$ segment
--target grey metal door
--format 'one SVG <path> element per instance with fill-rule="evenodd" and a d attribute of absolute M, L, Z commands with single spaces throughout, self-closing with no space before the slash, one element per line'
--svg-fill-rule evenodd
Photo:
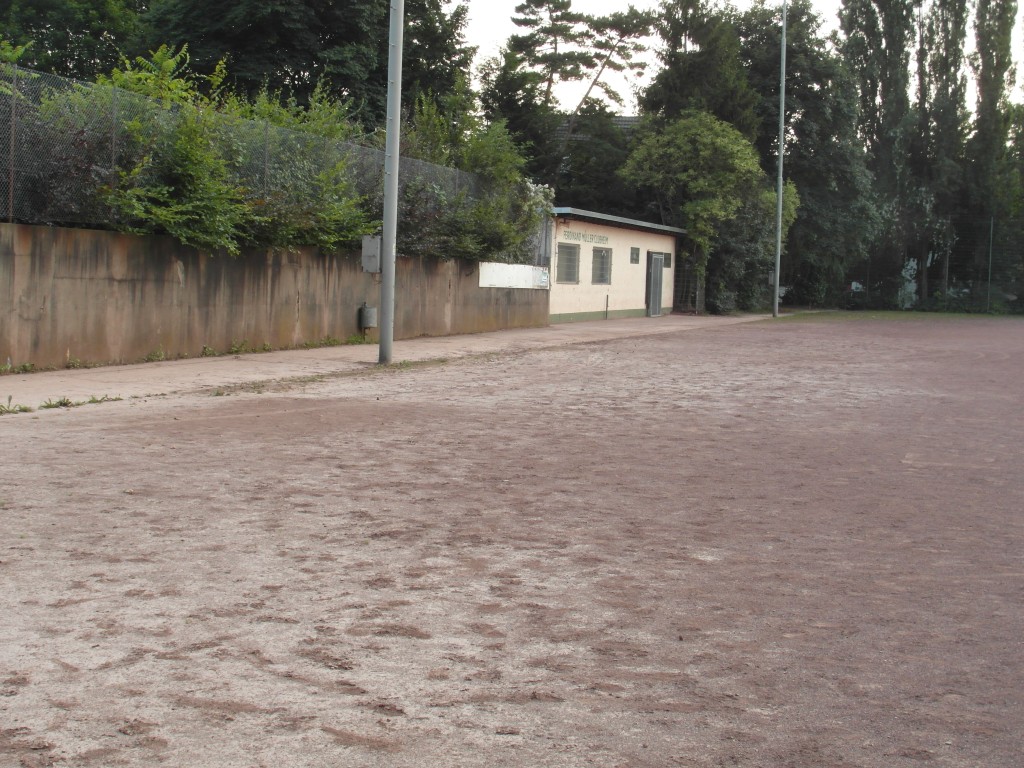
<path fill-rule="evenodd" d="M 647 316 L 652 317 L 657 317 L 662 315 L 662 289 L 664 269 L 664 254 L 648 251 L 647 266 L 647 288 L 646 292 Z"/>

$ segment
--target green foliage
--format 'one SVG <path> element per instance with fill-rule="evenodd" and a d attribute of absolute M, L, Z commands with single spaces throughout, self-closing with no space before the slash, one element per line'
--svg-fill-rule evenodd
<path fill-rule="evenodd" d="M 272 92 L 263 86 L 252 98 L 234 93 L 222 93 L 219 107 L 222 112 L 240 119 L 316 136 L 337 141 L 349 141 L 359 137 L 361 130 L 353 115 L 351 102 L 333 96 L 325 82 L 321 81 L 316 84 L 307 101 L 300 104 L 294 96 L 287 96 L 281 91 Z"/>
<path fill-rule="evenodd" d="M 839 299 L 848 269 L 865 261 L 879 224 L 872 191 L 872 177 L 866 166 L 863 146 L 857 134 L 857 91 L 841 60 L 820 32 L 821 21 L 808 0 L 791 2 L 787 18 L 786 135 L 785 173 L 800 190 L 799 212 L 788 237 L 782 279 L 791 289 L 786 300 L 815 306 Z M 760 95 L 757 147 L 763 169 L 776 169 L 778 146 L 779 62 L 781 19 L 780 8 L 760 2 L 736 18 L 741 41 L 741 55 L 752 89 Z"/>
<path fill-rule="evenodd" d="M 465 142 L 466 134 L 477 127 L 472 115 L 468 110 L 462 109 L 449 113 L 441 107 L 431 93 L 418 95 L 410 122 L 402 136 L 402 156 L 417 158 L 434 164 L 448 166 L 453 165 Z"/>
<path fill-rule="evenodd" d="M 242 189 L 233 183 L 226 163 L 214 141 L 208 113 L 186 104 L 176 115 L 172 127 L 155 135 L 146 155 L 131 170 L 122 173 L 118 184 L 107 193 L 106 201 L 132 231 L 148 233 L 167 233 L 185 244 L 208 250 L 223 250 L 231 255 L 238 255 L 243 229 L 251 218 L 250 208 L 244 203 Z"/>
<path fill-rule="evenodd" d="M 576 115 L 589 101 L 593 90 L 599 90 L 612 102 L 620 106 L 624 104 L 622 97 L 604 78 L 607 72 L 627 73 L 636 78 L 645 71 L 647 64 L 641 57 L 648 50 L 642 41 L 650 32 L 655 18 L 652 13 L 639 11 L 630 4 L 625 11 L 616 11 L 609 15 L 586 20 L 590 29 L 589 44 L 597 55 L 594 70 L 591 75 L 589 88 L 574 111 Z"/>
<path fill-rule="evenodd" d="M 689 111 L 704 111 L 733 126 L 748 139 L 753 140 L 757 136 L 758 120 L 755 110 L 759 99 L 748 83 L 740 57 L 740 42 L 731 11 L 713 7 L 702 0 L 667 0 L 657 26 L 664 45 L 659 55 L 663 67 L 641 97 L 641 107 L 644 113 L 672 120 Z"/>
<path fill-rule="evenodd" d="M 746 191 L 764 183 L 765 177 L 758 164 L 758 158 L 751 144 L 735 128 L 705 112 L 689 111 L 660 130 L 649 131 L 637 144 L 622 170 L 623 176 L 637 186 L 651 191 L 657 203 L 664 223 L 687 228 L 690 238 L 705 252 L 710 251 L 719 224 L 734 217 L 743 203 Z"/>
<path fill-rule="evenodd" d="M 19 63 L 25 56 L 26 52 L 31 46 L 31 42 L 21 45 L 15 45 L 0 34 L 0 63 L 13 64 Z"/>
<path fill-rule="evenodd" d="M 357 129 L 348 118 L 348 107 L 316 88 L 307 109 L 292 102 L 277 102 L 265 91 L 251 102 L 224 92 L 225 69 L 219 66 L 208 78 L 190 72 L 187 49 L 159 48 L 151 58 L 125 62 L 96 86 L 52 94 L 40 107 L 47 131 L 80 137 L 75 156 L 61 160 L 59 171 L 73 170 L 74 185 L 52 177 L 49 187 L 59 192 L 65 187 L 95 189 L 94 200 L 68 200 L 66 208 L 84 207 L 114 215 L 120 228 L 135 232 L 164 233 L 195 247 L 236 256 L 244 244 L 288 248 L 312 244 L 331 251 L 350 244 L 377 226 L 354 187 L 347 151 L 337 139 L 351 137 Z M 110 116 L 121 117 L 115 146 L 111 144 Z M 109 167 L 113 156 L 119 165 L 114 174 L 96 172 Z"/>
<path fill-rule="evenodd" d="M 777 192 L 765 185 L 749 188 L 736 215 L 719 226 L 712 257 L 708 261 L 706 290 L 709 310 L 719 312 L 728 312 L 735 308 L 747 311 L 766 309 L 771 303 L 768 278 L 774 267 L 777 232 L 776 226 Z M 784 238 L 796 218 L 800 202 L 795 185 L 791 181 L 784 185 L 782 226 Z"/>
<path fill-rule="evenodd" d="M 32 363 L 24 363 L 17 365 L 13 365 L 8 358 L 8 362 L 0 365 L 0 375 L 29 373 L 35 370 L 35 365 Z"/>
<path fill-rule="evenodd" d="M 468 5 L 459 1 L 448 11 L 446 7 L 453 4 L 445 0 L 405 0 L 406 25 L 403 40 L 403 64 L 402 93 L 403 105 L 415 104 L 420 97 L 427 96 L 438 101 L 446 113 L 454 115 L 453 105 L 467 96 L 475 48 L 467 45 L 465 35 L 468 18 Z M 472 109 L 472 105 L 466 105 L 466 115 Z"/>
<path fill-rule="evenodd" d="M 79 80 L 91 80 L 117 64 L 121 57 L 120 51 L 136 32 L 138 4 L 133 0 L 10 0 L 0 7 L 0 15 L 5 35 L 14 45 L 14 51 L 20 48 L 19 63 L 23 66 Z"/>
<path fill-rule="evenodd" d="M 981 204 L 981 212 L 995 213 L 1006 152 L 1010 115 L 1005 101 L 1014 81 L 1012 46 L 1012 37 L 1017 5 L 1015 0 L 978 0 L 975 30 L 977 52 L 971 62 L 977 78 L 978 94 L 976 131 L 971 144 L 975 175 L 972 190 Z"/>
<path fill-rule="evenodd" d="M 485 116 L 491 120 L 504 120 L 511 135 L 528 157 L 527 170 L 532 178 L 557 189 L 560 185 L 565 156 L 572 151 L 572 142 L 585 118 L 599 103 L 594 95 L 599 93 L 612 102 L 622 105 L 624 100 L 605 77 L 612 72 L 627 72 L 638 76 L 647 65 L 640 55 L 647 49 L 641 39 L 650 32 L 653 15 L 628 6 L 626 10 L 599 17 L 573 11 L 571 0 L 527 0 L 518 4 L 513 22 L 525 31 L 511 37 L 500 57 L 486 61 L 481 70 L 482 89 L 481 100 Z M 588 84 L 582 97 L 566 115 L 559 113 L 555 90 L 558 84 L 584 80 Z"/>
<path fill-rule="evenodd" d="M 596 90 L 602 92 L 608 100 L 620 106 L 624 104 L 622 97 L 604 79 L 606 72 L 628 72 L 636 78 L 646 69 L 646 62 L 634 57 L 646 52 L 646 47 L 640 39 L 649 34 L 654 20 L 653 14 L 637 11 L 632 5 L 624 12 L 617 12 L 608 16 L 588 19 L 592 34 L 591 46 L 597 55 L 588 88 L 568 119 L 558 154 L 562 158 L 575 135 L 583 111 L 595 112 L 600 103 L 591 97 Z"/>
<path fill-rule="evenodd" d="M 420 99 L 408 140 L 416 152 L 436 159 L 453 159 L 460 170 L 474 174 L 480 187 L 471 195 L 468 190 L 452 191 L 440 184 L 421 178 L 405 185 L 400 201 L 398 252 L 406 256 L 520 262 L 529 260 L 528 240 L 536 231 L 551 203 L 544 192 L 527 181 L 524 174 L 525 160 L 501 120 L 484 125 L 470 116 L 445 116 L 434 103 Z"/>
<path fill-rule="evenodd" d="M 62 408 L 69 408 L 74 407 L 78 404 L 66 397 L 61 397 L 55 400 L 48 399 L 38 407 L 42 410 Z"/>
<path fill-rule="evenodd" d="M 300 104 L 307 104 L 318 87 L 326 90 L 334 99 L 350 101 L 360 121 L 371 129 L 383 123 L 386 108 L 389 4 L 381 0 L 297 0 L 285 3 L 269 3 L 258 0 L 237 0 L 211 11 L 207 0 L 155 0 L 141 16 L 141 50 L 155 49 L 164 42 L 174 46 L 188 45 L 197 71 L 209 74 L 221 60 L 228 60 L 232 89 L 247 98 L 253 98 L 264 89 L 285 94 Z M 405 7 L 403 102 L 412 105 L 420 93 L 446 94 L 455 88 L 458 76 L 468 76 L 473 54 L 463 39 L 468 10 L 461 3 L 449 12 L 442 0 L 407 0 Z"/>
<path fill-rule="evenodd" d="M 629 155 L 629 139 L 613 122 L 613 116 L 603 105 L 593 104 L 587 106 L 580 114 L 571 140 L 567 142 L 557 180 L 557 197 L 559 205 L 634 218 L 643 214 L 635 187 L 623 179 L 619 172 Z"/>
<path fill-rule="evenodd" d="M 141 150 L 139 159 L 130 167 L 120 172 L 118 180 L 103 193 L 103 199 L 129 231 L 168 234 L 185 244 L 208 250 L 223 250 L 233 256 L 239 252 L 239 238 L 251 213 L 243 201 L 243 191 L 232 179 L 223 153 L 216 140 L 216 114 L 209 99 L 200 93 L 199 82 L 188 70 L 188 53 L 184 47 L 176 52 L 162 45 L 149 59 L 139 58 L 133 62 L 125 61 L 107 77 L 99 78 L 100 91 L 108 93 L 114 88 L 153 99 L 153 106 L 140 112 L 125 125 L 131 142 Z M 216 79 L 205 78 L 216 85 L 223 75 L 219 70 Z"/>
<path fill-rule="evenodd" d="M 561 161 L 555 134 L 563 119 L 545 99 L 543 92 L 544 85 L 540 75 L 526 68 L 524 57 L 505 49 L 500 56 L 484 62 L 481 68 L 481 106 L 484 117 L 490 122 L 502 121 L 521 153 L 527 158 L 525 168 L 530 177 L 545 183 L 554 183 Z"/>
<path fill-rule="evenodd" d="M 639 140 L 623 168 L 622 175 L 640 188 L 646 188 L 656 201 L 664 223 L 685 228 L 695 248 L 695 267 L 707 279 L 707 304 L 712 311 L 727 312 L 739 306 L 751 309 L 763 303 L 762 285 L 766 284 L 774 239 L 775 195 L 765 174 L 761 171 L 754 148 L 735 128 L 707 113 L 690 111 L 664 127 L 648 126 L 647 134 Z M 788 184 L 784 198 L 784 228 L 793 222 L 799 204 L 793 184 Z"/>
<path fill-rule="evenodd" d="M 6 404 L 0 403 L 0 415 L 7 415 L 32 412 L 33 408 L 22 405 L 12 403 L 13 398 L 12 396 L 8 396 Z"/>
<path fill-rule="evenodd" d="M 315 341 L 310 341 L 303 344 L 304 348 L 308 349 L 339 346 L 350 342 L 341 340 L 329 334 Z"/>
<path fill-rule="evenodd" d="M 550 109 L 557 105 L 554 89 L 557 84 L 581 80 L 596 66 L 597 58 L 594 51 L 586 45 L 589 17 L 572 10 L 572 0 L 525 0 L 515 7 L 516 16 L 512 18 L 513 23 L 525 30 L 523 34 L 513 36 L 509 41 L 508 50 L 520 59 L 523 66 L 536 74 L 543 85 L 542 104 Z"/>
<path fill-rule="evenodd" d="M 207 76 L 192 72 L 188 48 L 159 47 L 150 57 L 125 62 L 93 87 L 80 86 L 46 92 L 32 134 L 74 152 L 40 164 L 36 179 L 76 222 L 109 222 L 126 231 L 167 234 L 188 245 L 233 256 L 245 246 L 288 248 L 312 244 L 329 251 L 346 247 L 378 227 L 379 200 L 358 193 L 357 184 L 373 189 L 376 157 L 345 141 L 361 135 L 348 101 L 336 99 L 326 85 L 315 86 L 306 103 L 263 88 L 251 99 L 228 91 L 229 73 L 221 62 Z M 444 182 L 423 179 L 406 185 L 402 253 L 411 255 L 516 260 L 528 259 L 527 241 L 535 232 L 548 202 L 526 181 L 523 156 L 501 121 L 485 124 L 476 116 L 476 105 L 467 81 L 461 77 L 454 91 L 435 97 L 429 92 L 419 97 L 406 143 L 410 152 L 474 175 L 456 179 L 444 171 L 423 170 Z"/>

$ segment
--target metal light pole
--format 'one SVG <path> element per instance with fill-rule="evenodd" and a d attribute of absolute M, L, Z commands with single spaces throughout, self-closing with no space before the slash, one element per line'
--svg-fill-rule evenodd
<path fill-rule="evenodd" d="M 990 236 L 988 252 L 988 282 L 987 293 L 986 312 L 991 312 L 992 274 L 992 262 L 994 231 L 994 215 L 990 219 Z"/>
<path fill-rule="evenodd" d="M 787 8 L 786 0 L 782 2 L 782 23 L 780 69 L 779 131 L 778 150 L 777 202 L 776 221 L 777 231 L 773 294 L 773 317 L 777 318 L 779 314 L 780 284 L 780 277 L 782 242 L 783 192 L 783 169 L 785 130 L 785 93 Z"/>
<path fill-rule="evenodd" d="M 391 364 L 394 333 L 396 254 L 398 206 L 402 61 L 404 22 L 404 0 L 391 0 L 390 13 L 389 53 L 386 129 L 385 181 L 383 221 L 381 248 L 381 307 L 379 353 L 379 364 Z"/>

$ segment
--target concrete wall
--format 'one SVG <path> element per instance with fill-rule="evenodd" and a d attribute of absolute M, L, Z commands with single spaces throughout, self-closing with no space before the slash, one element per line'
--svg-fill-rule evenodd
<path fill-rule="evenodd" d="M 133 236 L 102 231 L 0 224 L 0 365 L 31 363 L 38 367 L 64 366 L 70 358 L 84 363 L 133 362 L 159 351 L 169 358 L 199 355 L 205 345 L 221 353 L 243 340 L 256 349 L 265 344 L 277 348 L 297 346 L 329 336 L 343 340 L 358 332 L 358 310 L 362 303 L 379 306 L 379 276 L 362 273 L 359 255 L 327 256 L 312 248 L 293 252 L 253 251 L 236 259 L 212 257 L 167 238 Z M 516 327 L 536 327 L 548 324 L 548 294 L 547 290 L 480 288 L 476 262 L 399 259 L 397 265 L 395 338 L 479 332 Z"/>
<path fill-rule="evenodd" d="M 676 241 L 674 236 L 610 226 L 559 217 L 553 231 L 551 275 L 551 322 L 558 322 L 604 318 L 606 310 L 609 317 L 642 316 L 646 314 L 646 275 L 648 250 L 673 254 L 672 267 L 664 269 L 662 307 L 665 315 L 672 310 Z M 579 246 L 579 283 L 558 283 L 557 255 L 559 243 Z M 593 251 L 595 247 L 610 248 L 612 252 L 611 284 L 592 284 Z M 631 248 L 640 248 L 639 264 L 630 264 Z"/>

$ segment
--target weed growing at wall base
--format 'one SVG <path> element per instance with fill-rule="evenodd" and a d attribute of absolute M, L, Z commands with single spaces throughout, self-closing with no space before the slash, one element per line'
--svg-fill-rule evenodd
<path fill-rule="evenodd" d="M 11 363 L 9 358 L 6 363 L 7 364 L 0 365 L 0 375 L 29 373 L 35 371 L 35 365 L 32 363 L 24 363 L 16 366 Z"/>
<path fill-rule="evenodd" d="M 28 413 L 33 411 L 32 408 L 18 404 L 12 404 L 13 397 L 8 395 L 6 406 L 0 403 L 0 415 L 16 414 L 21 413 Z"/>
<path fill-rule="evenodd" d="M 38 406 L 41 410 L 78 407 L 82 405 L 121 401 L 124 398 L 105 395 L 101 397 L 91 396 L 88 400 L 74 401 L 67 397 L 58 398 L 57 400 L 49 399 Z"/>

